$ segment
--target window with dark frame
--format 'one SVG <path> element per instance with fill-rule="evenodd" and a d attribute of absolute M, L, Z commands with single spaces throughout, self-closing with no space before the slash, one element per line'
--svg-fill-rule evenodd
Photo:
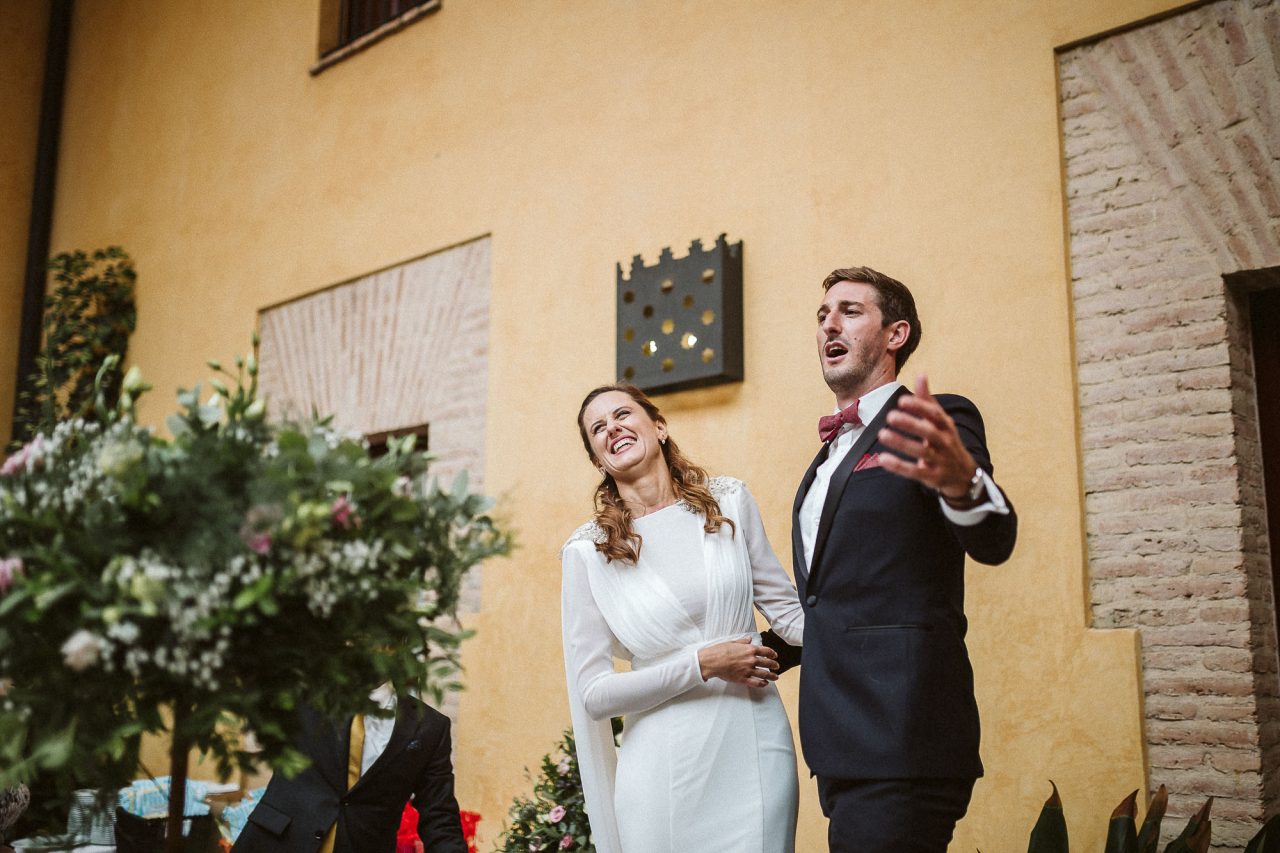
<path fill-rule="evenodd" d="M 336 47 L 344 46 L 413 9 L 426 4 L 432 0 L 343 0 L 340 21 L 339 43 Z"/>
<path fill-rule="evenodd" d="M 409 435 L 416 435 L 415 452 L 422 452 L 428 450 L 429 430 L 429 424 L 369 434 L 365 437 L 369 447 L 369 457 L 375 459 L 385 455 L 388 451 L 388 443 L 390 439 L 397 439 Z"/>
<path fill-rule="evenodd" d="M 318 59 L 309 71 L 314 75 L 365 49 L 386 37 L 439 10 L 442 0 L 319 0 Z"/>

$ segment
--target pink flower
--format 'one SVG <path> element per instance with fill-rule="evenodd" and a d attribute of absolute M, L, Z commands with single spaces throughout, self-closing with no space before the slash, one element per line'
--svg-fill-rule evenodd
<path fill-rule="evenodd" d="M 25 445 L 12 455 L 8 457 L 0 467 L 0 475 L 11 476 L 26 469 L 28 461 L 40 452 L 44 443 L 43 436 L 37 435 L 32 441 Z"/>
<path fill-rule="evenodd" d="M 557 805 L 549 812 L 547 819 L 549 823 L 559 823 L 565 816 L 566 810 L 563 806 Z"/>
<path fill-rule="evenodd" d="M 559 842 L 559 850 L 565 850 L 573 845 L 574 841 L 573 837 L 569 834 L 566 833 Z"/>
<path fill-rule="evenodd" d="M 354 513 L 354 506 L 344 494 L 337 498 L 333 503 L 330 510 L 332 523 L 339 528 L 348 529 L 354 524 L 358 526 L 359 520 Z"/>
<path fill-rule="evenodd" d="M 559 776 L 567 776 L 571 770 L 568 756 L 563 756 L 555 767 Z"/>
<path fill-rule="evenodd" d="M 23 561 L 18 557 L 12 557 L 0 561 L 0 594 L 6 593 L 13 585 L 17 577 L 21 576 L 24 572 L 24 568 Z"/>
<path fill-rule="evenodd" d="M 246 545 L 254 552 L 261 555 L 266 555 L 271 550 L 272 540 L 270 533 L 265 532 L 252 535 Z"/>

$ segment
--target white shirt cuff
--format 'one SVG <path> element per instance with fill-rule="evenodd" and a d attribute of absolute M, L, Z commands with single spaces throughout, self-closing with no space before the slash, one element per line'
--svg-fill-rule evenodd
<path fill-rule="evenodd" d="M 974 526 L 980 523 L 991 513 L 1007 515 L 1010 511 L 1002 493 L 985 470 L 979 468 L 978 472 L 985 487 L 987 500 L 977 506 L 962 510 L 951 507 L 940 494 L 938 498 L 944 515 L 953 523 L 959 526 Z"/>

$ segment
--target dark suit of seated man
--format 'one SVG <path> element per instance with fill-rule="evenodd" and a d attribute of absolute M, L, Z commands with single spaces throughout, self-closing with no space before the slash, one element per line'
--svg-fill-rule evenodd
<path fill-rule="evenodd" d="M 394 853 L 404 805 L 411 800 L 419 813 L 418 834 L 427 853 L 467 853 L 454 791 L 449 719 L 410 695 L 395 696 L 385 684 L 373 697 L 386 707 L 395 706 L 395 719 L 367 717 L 359 779 L 348 790 L 352 719 L 337 723 L 324 719 L 310 709 L 301 710 L 303 731 L 299 746 L 313 762 L 293 780 L 276 773 L 233 848 L 233 853 L 316 853 L 324 849 L 332 829 L 332 853 Z"/>

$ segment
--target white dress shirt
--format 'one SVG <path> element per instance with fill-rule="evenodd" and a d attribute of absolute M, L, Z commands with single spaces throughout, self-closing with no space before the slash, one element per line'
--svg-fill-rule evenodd
<path fill-rule="evenodd" d="M 361 764 L 361 778 L 365 775 L 377 759 L 385 750 L 391 736 L 396 720 L 394 716 L 382 717 L 366 714 L 364 718 L 364 737 Z M 397 706 L 397 697 L 391 682 L 386 682 L 373 690 L 370 694 L 370 699 L 383 709 L 394 712 Z"/>
<path fill-rule="evenodd" d="M 858 401 L 858 415 L 863 425 L 845 424 L 831 444 L 827 458 L 818 468 L 814 479 L 800 509 L 799 518 L 806 570 L 811 568 L 812 558 L 823 507 L 825 503 L 832 475 L 861 435 L 866 425 L 874 419 L 892 395 L 903 384 L 895 380 L 870 391 Z M 950 506 L 939 495 L 939 501 L 943 512 L 950 521 L 961 526 L 977 525 L 991 513 L 1008 514 L 1009 508 L 1002 494 L 991 478 L 979 467 L 980 475 L 984 482 L 987 498 L 985 502 L 969 509 L 959 510 Z"/>

